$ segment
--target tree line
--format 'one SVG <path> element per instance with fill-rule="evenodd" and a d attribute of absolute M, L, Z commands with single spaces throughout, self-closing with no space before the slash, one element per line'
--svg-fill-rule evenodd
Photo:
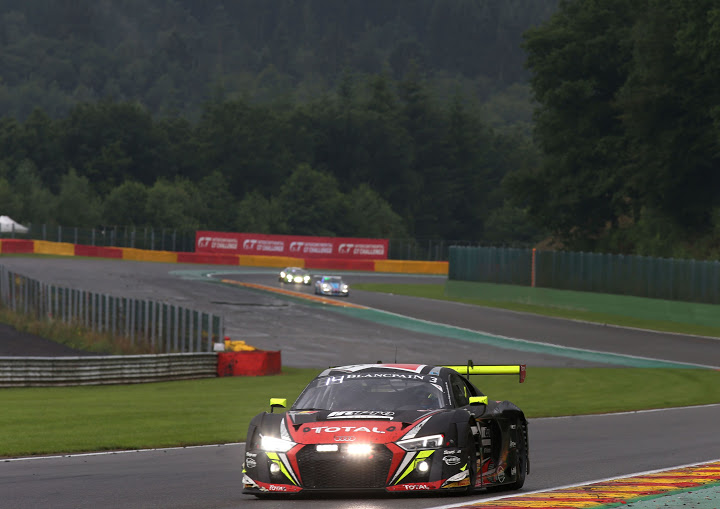
<path fill-rule="evenodd" d="M 453 94 L 456 87 L 490 105 L 500 120 L 528 119 L 527 71 L 523 67 L 524 53 L 520 47 L 523 30 L 546 20 L 559 0 L 280 0 L 133 0 L 52 2 L 47 0 L 0 0 L 0 110 L 23 120 L 38 106 L 54 117 L 64 117 L 75 104 L 111 98 L 117 101 L 141 101 L 153 115 L 184 115 L 194 119 L 202 113 L 204 103 L 211 93 L 260 103 L 286 95 L 302 101 L 335 89 L 344 68 L 363 74 L 389 73 L 395 80 L 403 77 L 413 59 L 427 74 L 428 80 L 447 97 Z"/>
<path fill-rule="evenodd" d="M 125 225 L 285 234 L 462 240 L 504 243 L 528 243 L 539 237 L 538 229 L 530 226 L 522 208 L 511 205 L 501 183 L 510 172 L 537 164 L 537 152 L 521 130 L 495 130 L 484 124 L 481 109 L 460 93 L 447 101 L 439 99 L 416 68 L 400 81 L 383 74 L 361 77 L 346 73 L 335 92 L 304 103 L 282 98 L 271 103 L 256 104 L 241 99 L 208 101 L 196 122 L 179 115 L 156 118 L 139 102 L 100 101 L 75 105 L 65 117 L 56 119 L 37 108 L 23 122 L 7 116 L 0 119 L 0 202 L 5 206 L 3 212 L 21 222 L 70 226 Z"/>
<path fill-rule="evenodd" d="M 673 257 L 720 258 L 720 87 L 720 4 L 714 0 L 562 0 L 557 12 L 547 22 L 526 32 L 524 41 L 533 92 L 536 100 L 535 139 L 543 155 L 541 165 L 513 174 L 511 195 L 526 205 L 530 217 L 551 230 L 566 245 L 576 249 Z"/>

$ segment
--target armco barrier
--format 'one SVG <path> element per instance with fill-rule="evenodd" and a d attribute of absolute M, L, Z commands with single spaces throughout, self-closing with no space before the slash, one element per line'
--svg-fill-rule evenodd
<path fill-rule="evenodd" d="M 52 357 L 0 357 L 0 387 L 27 387 L 123 384 L 217 377 L 217 353 L 176 353 L 167 354 L 112 356 Z"/>
<path fill-rule="evenodd" d="M 176 263 L 178 257 L 176 252 L 166 251 L 152 251 L 133 248 L 122 248 L 123 254 L 122 258 L 125 260 L 151 262 L 155 262 Z"/>
<path fill-rule="evenodd" d="M 305 259 L 305 269 L 334 270 L 347 270 L 370 271 L 374 271 L 374 260 L 368 260 L 336 259 Z"/>
<path fill-rule="evenodd" d="M 448 271 L 448 262 L 444 262 L 401 260 L 376 260 L 374 263 L 374 271 L 378 272 L 401 273 L 413 273 L 428 274 L 447 275 Z"/>
<path fill-rule="evenodd" d="M 281 256 L 249 255 L 239 255 L 239 265 L 244 266 L 271 267 L 284 268 L 289 266 L 304 268 L 305 266 L 305 260 L 301 258 L 297 258 Z"/>
<path fill-rule="evenodd" d="M 147 250 L 125 247 L 107 247 L 34 240 L 0 239 L 0 253 L 45 254 L 94 257 L 155 262 L 208 264 L 238 266 L 275 267 L 297 266 L 318 271 L 347 270 L 427 274 L 448 275 L 448 262 L 401 260 L 342 259 L 312 258 L 308 259 L 284 256 L 250 255 L 199 253 Z"/>
<path fill-rule="evenodd" d="M 180 263 L 193 263 L 208 264 L 231 265 L 239 265 L 239 260 L 238 255 L 220 254 L 189 253 L 188 253 L 177 253 L 177 261 Z"/>
<path fill-rule="evenodd" d="M 8 239 L 3 239 L 1 243 L 1 247 L 0 252 L 5 253 L 9 253 L 28 254 L 34 252 L 34 241 L 30 240 Z"/>
<path fill-rule="evenodd" d="M 75 245 L 75 256 L 99 257 L 103 258 L 120 259 L 123 257 L 122 248 L 106 247 L 82 245 Z"/>
<path fill-rule="evenodd" d="M 41 254 L 69 256 L 73 256 L 75 253 L 75 245 L 70 243 L 61 243 L 45 241 L 38 241 L 34 241 L 34 253 Z"/>

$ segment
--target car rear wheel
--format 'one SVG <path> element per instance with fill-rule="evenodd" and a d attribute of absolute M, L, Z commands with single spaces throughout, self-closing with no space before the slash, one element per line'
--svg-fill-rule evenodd
<path fill-rule="evenodd" d="M 466 446 L 463 452 L 463 454 L 467 461 L 467 467 L 469 471 L 469 477 L 470 483 L 462 493 L 469 494 L 474 491 L 477 473 L 477 449 L 474 436 L 471 430 L 469 428 L 467 435 L 466 442 Z"/>
<path fill-rule="evenodd" d="M 527 446 L 528 442 L 527 437 L 527 429 L 522 420 L 518 419 L 516 423 L 518 431 L 517 460 L 516 466 L 517 470 L 516 480 L 507 486 L 507 490 L 517 490 L 522 488 L 524 484 L 527 472 L 528 462 L 528 455 Z"/>

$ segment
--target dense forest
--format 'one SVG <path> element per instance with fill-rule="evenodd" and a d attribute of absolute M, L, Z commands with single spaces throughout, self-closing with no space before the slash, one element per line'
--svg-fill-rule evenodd
<path fill-rule="evenodd" d="M 720 9 L 714 0 L 383 0 L 242 0 L 206 2 L 195 0 L 96 1 L 0 0 L 0 200 L 4 213 L 20 221 L 71 226 L 124 225 L 278 233 L 432 239 L 506 245 L 540 245 L 569 249 L 697 258 L 720 258 L 720 105 L 716 83 L 720 78 Z"/>

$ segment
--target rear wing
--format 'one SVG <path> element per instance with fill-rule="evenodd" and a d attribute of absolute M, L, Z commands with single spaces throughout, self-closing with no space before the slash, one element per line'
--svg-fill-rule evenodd
<path fill-rule="evenodd" d="M 519 383 L 523 383 L 526 376 L 526 364 L 516 365 L 485 365 L 475 366 L 472 361 L 468 361 L 468 365 L 458 366 L 443 366 L 452 369 L 469 378 L 470 375 L 508 375 L 517 374 L 519 377 Z"/>

